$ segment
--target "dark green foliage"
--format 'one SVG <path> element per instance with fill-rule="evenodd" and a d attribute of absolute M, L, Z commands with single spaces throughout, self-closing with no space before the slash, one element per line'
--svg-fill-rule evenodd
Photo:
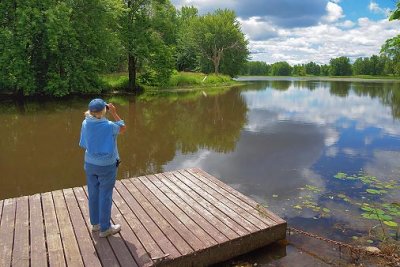
<path fill-rule="evenodd" d="M 178 27 L 177 33 L 176 58 L 176 69 L 179 71 L 194 71 L 198 70 L 199 57 L 195 43 L 193 39 L 194 23 L 198 16 L 198 10 L 194 7 L 187 7 L 183 6 L 177 13 L 178 17 L 177 21 Z"/>
<path fill-rule="evenodd" d="M 291 71 L 292 67 L 287 62 L 283 61 L 279 62 L 277 62 L 271 65 L 271 75 L 276 76 L 287 76 L 291 75 Z"/>
<path fill-rule="evenodd" d="M 150 1 L 149 13 L 145 19 L 147 20 L 147 27 L 144 32 L 139 34 L 147 36 L 143 40 L 144 42 L 139 44 L 144 48 L 140 47 L 136 48 L 143 52 L 141 55 L 135 54 L 135 57 L 139 60 L 139 64 L 141 67 L 141 73 L 140 80 L 142 83 L 154 86 L 163 86 L 167 84 L 173 71 L 175 63 L 174 60 L 174 49 L 176 45 L 177 36 L 176 17 L 176 11 L 172 4 L 168 1 L 159 1 Z M 133 43 L 132 46 L 137 45 Z"/>
<path fill-rule="evenodd" d="M 389 39 L 388 39 L 382 47 L 381 52 L 384 57 L 385 57 L 386 61 L 384 67 L 384 72 L 389 74 L 389 73 L 397 75 L 400 75 L 400 35 L 397 36 Z"/>
<path fill-rule="evenodd" d="M 304 65 L 306 66 L 304 66 L 306 74 L 313 75 L 320 75 L 321 69 L 320 71 L 320 66 L 314 62 L 310 62 L 306 64 Z"/>
<path fill-rule="evenodd" d="M 126 72 L 129 79 L 127 89 L 137 90 L 137 76 L 141 83 L 156 86 L 167 85 L 174 69 L 194 71 L 205 70 L 212 72 L 215 66 L 202 51 L 208 49 L 195 38 L 200 28 L 204 40 L 218 42 L 218 71 L 233 76 L 237 74 L 248 57 L 247 43 L 234 13 L 228 10 L 220 10 L 200 17 L 195 7 L 184 7 L 178 12 L 169 0 L 78 0 L 74 1 L 28 0 L 1 0 L 0 5 L 0 68 L 0 90 L 22 95 L 40 94 L 62 96 L 74 93 L 98 93 L 104 90 L 111 90 L 100 78 L 100 74 L 117 71 Z"/>
<path fill-rule="evenodd" d="M 389 18 L 389 20 L 396 20 L 400 19 L 400 2 L 398 2 L 397 1 L 396 8 L 391 14 Z"/>
<path fill-rule="evenodd" d="M 383 56 L 379 57 L 375 55 L 374 55 L 369 58 L 365 57 L 365 58 L 357 58 L 353 64 L 353 73 L 356 75 L 384 75 L 386 74 L 384 70 L 385 64 L 385 62 L 387 58 Z"/>
<path fill-rule="evenodd" d="M 292 75 L 297 76 L 305 76 L 306 74 L 306 70 L 304 64 L 296 64 L 298 65 L 294 65 L 292 69 Z"/>
<path fill-rule="evenodd" d="M 323 64 L 325 65 L 321 65 L 320 72 L 321 75 L 324 76 L 328 76 L 330 72 L 330 68 L 329 65 Z"/>
<path fill-rule="evenodd" d="M 266 62 L 256 61 L 250 61 L 243 65 L 241 72 L 242 75 L 269 75 L 270 69 L 270 64 L 269 66 Z"/>
<path fill-rule="evenodd" d="M 37 93 L 49 95 L 62 96 L 72 93 L 84 93 L 98 91 L 100 86 L 98 74 L 106 69 L 111 59 L 117 57 L 120 50 L 119 42 L 115 40 L 112 31 L 115 2 L 94 0 L 68 1 L 61 2 L 46 0 L 42 1 L 36 0 L 3 0 L 0 4 L 1 15 L 0 20 L 0 79 L 0 85 L 3 90 L 11 90 L 15 93 L 29 95 Z"/>
<path fill-rule="evenodd" d="M 335 76 L 348 76 L 352 75 L 352 70 L 350 62 L 350 59 L 347 57 L 337 57 L 339 58 L 334 58 L 330 60 L 330 75 Z"/>
<path fill-rule="evenodd" d="M 194 20 L 192 27 L 191 39 L 193 40 L 200 57 L 201 70 L 208 70 L 208 64 L 212 64 L 214 74 L 225 73 L 234 76 L 239 73 L 241 67 L 247 60 L 249 52 L 247 48 L 248 42 L 241 30 L 240 25 L 234 12 L 230 10 L 222 10 L 218 9 L 213 13 L 209 13 Z"/>

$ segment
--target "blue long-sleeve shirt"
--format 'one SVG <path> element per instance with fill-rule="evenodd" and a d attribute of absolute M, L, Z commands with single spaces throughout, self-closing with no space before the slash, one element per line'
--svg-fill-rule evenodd
<path fill-rule="evenodd" d="M 117 137 L 119 133 L 121 126 L 124 126 L 124 121 L 122 120 L 115 122 L 110 121 L 106 118 L 98 119 L 88 115 L 82 123 L 81 134 L 80 139 L 79 146 L 85 149 L 85 162 L 91 164 L 101 166 L 106 166 L 110 165 L 115 164 L 119 156 L 117 144 Z"/>

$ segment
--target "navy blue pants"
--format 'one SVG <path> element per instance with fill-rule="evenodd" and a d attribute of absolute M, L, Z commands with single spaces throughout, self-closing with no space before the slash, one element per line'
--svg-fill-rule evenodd
<path fill-rule="evenodd" d="M 117 168 L 116 164 L 111 165 L 107 166 L 99 166 L 87 163 L 85 163 L 84 167 L 86 174 L 89 197 L 89 205 L 90 221 L 92 225 L 100 224 L 101 231 L 105 231 L 110 228 L 111 224 L 110 222 L 111 218 L 112 197 L 114 185 L 116 180 Z"/>

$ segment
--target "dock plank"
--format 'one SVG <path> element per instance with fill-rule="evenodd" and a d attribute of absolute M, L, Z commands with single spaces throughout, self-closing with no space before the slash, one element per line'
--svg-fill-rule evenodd
<path fill-rule="evenodd" d="M 121 225 L 122 231 L 106 238 L 100 238 L 98 232 L 93 232 L 89 217 L 87 186 L 56 190 L 56 191 L 4 200 L 0 200 L 0 266 L 106 266 L 131 266 L 135 267 L 166 266 L 173 267 L 206 266 L 226 260 L 285 238 L 287 226 L 286 222 L 254 201 L 233 189 L 216 178 L 197 168 L 149 175 L 117 181 L 114 189 L 111 218 L 112 223 Z"/>
<path fill-rule="evenodd" d="M 256 203 L 255 205 L 252 205 L 238 197 L 234 195 L 231 191 L 237 191 L 229 187 L 225 184 L 221 183 L 217 183 L 213 180 L 210 179 L 191 169 L 185 170 L 185 172 L 189 173 L 208 186 L 222 195 L 233 203 L 240 207 L 249 213 L 253 215 L 253 217 L 257 217 L 257 219 L 262 221 L 266 226 L 270 226 L 276 223 L 273 218 L 271 218 L 268 216 L 260 216 L 260 213 L 254 213 L 254 209 L 259 210 L 260 204 Z"/>
<path fill-rule="evenodd" d="M 215 198 L 206 192 L 203 192 L 201 188 L 188 179 L 184 176 L 177 172 L 171 174 L 178 179 L 188 187 L 190 188 L 199 195 L 212 206 L 213 206 L 224 214 L 225 217 L 229 217 L 232 220 L 239 226 L 245 229 L 249 234 L 260 229 L 250 223 L 246 220 L 243 220 L 241 216 L 227 206 L 220 202 L 220 200 Z"/>
<path fill-rule="evenodd" d="M 47 257 L 44 230 L 43 219 L 44 221 L 41 202 L 41 198 L 40 194 L 36 194 L 29 197 L 29 213 L 30 219 L 29 217 L 30 225 L 30 256 L 31 260 L 30 262 L 32 267 L 47 267 Z"/>
<path fill-rule="evenodd" d="M 79 207 L 83 216 L 84 216 L 87 229 L 90 229 L 90 235 L 94 244 L 96 250 L 99 256 L 102 266 L 120 266 L 116 257 L 107 239 L 100 238 L 97 233 L 91 232 L 91 226 L 89 216 L 88 201 L 83 188 L 82 187 L 73 188 L 73 190 L 76 198 L 78 202 Z"/>
<path fill-rule="evenodd" d="M 228 192 L 239 199 L 245 203 L 246 203 L 252 207 L 258 207 L 262 209 L 262 212 L 264 216 L 269 218 L 277 223 L 285 223 L 285 221 L 281 218 L 275 214 L 268 210 L 264 208 L 258 203 L 250 198 L 244 195 L 230 187 L 225 184 L 221 181 L 204 171 L 198 168 L 187 169 L 194 173 L 199 174 L 205 177 Z"/>
<path fill-rule="evenodd" d="M 64 253 L 67 265 L 70 266 L 84 266 L 81 255 L 76 238 L 74 233 L 65 201 L 62 190 L 52 191 L 53 196 L 54 204 L 58 220 L 60 232 L 61 232 L 61 237 L 64 249 Z"/>
<path fill-rule="evenodd" d="M 230 194 L 217 189 L 219 188 L 215 186 L 211 186 L 203 181 L 199 175 L 190 173 L 185 170 L 181 170 L 180 173 L 203 190 L 220 201 L 221 202 L 241 216 L 246 220 L 258 228 L 263 229 L 268 226 L 273 224 L 271 222 L 267 223 L 253 215 L 254 208 L 246 209 L 246 206 L 239 205 L 234 201 L 230 200 Z"/>
<path fill-rule="evenodd" d="M 225 224 L 225 223 L 212 214 L 209 210 L 205 208 L 183 190 L 173 183 L 162 174 L 156 174 L 155 177 L 159 178 L 159 182 L 160 182 L 167 187 L 160 186 L 159 188 L 163 188 L 168 191 L 171 195 L 176 196 L 177 201 L 181 207 L 190 207 L 202 217 L 203 217 L 205 221 L 212 225 L 216 229 L 208 231 L 214 238 L 219 239 L 219 242 L 223 242 L 227 241 L 226 238 L 233 239 L 239 237 L 239 235 Z M 152 180 L 155 182 L 157 180 Z"/>
<path fill-rule="evenodd" d="M 73 191 L 73 189 L 64 189 L 63 192 L 65 200 L 71 219 L 73 230 L 78 238 L 77 239 L 78 245 L 82 256 L 83 262 L 86 266 L 91 266 L 95 267 L 97 266 L 101 266 L 101 263 L 96 252 L 95 248 L 90 236 L 89 231 L 85 223 L 85 219 L 83 218 Z"/>
<path fill-rule="evenodd" d="M 152 236 L 152 239 L 156 241 L 158 246 L 162 249 L 164 255 L 169 254 L 170 258 L 178 258 L 181 254 L 159 228 L 149 215 L 145 211 L 142 207 L 122 183 L 116 183 L 116 188 L 118 192 L 130 208 L 135 214 L 141 223 L 146 229 L 148 233 Z"/>
<path fill-rule="evenodd" d="M 239 224 L 234 220 L 225 214 L 211 203 L 204 198 L 201 194 L 199 194 L 176 177 L 171 173 L 164 173 L 163 175 L 169 180 L 185 192 L 191 197 L 200 205 L 207 210 L 226 225 L 240 236 L 245 235 L 251 233 Z"/>
<path fill-rule="evenodd" d="M 156 176 L 150 176 L 151 179 L 144 177 L 139 178 L 149 191 L 153 192 L 156 197 L 168 208 L 170 212 L 175 214 L 180 221 L 189 229 L 207 246 L 211 246 L 219 243 L 212 236 L 212 234 L 218 234 L 224 236 L 204 220 L 204 218 L 199 215 L 192 209 L 191 209 L 176 197 L 176 195 L 172 194 L 170 190 L 166 189 L 166 186 L 161 183 Z M 227 241 L 226 237 L 224 240 Z"/>
<path fill-rule="evenodd" d="M 194 250 L 200 250 L 205 248 L 211 245 L 216 244 L 216 242 L 208 243 L 212 240 L 210 237 L 207 239 L 201 236 L 207 237 L 209 235 L 203 230 L 195 223 L 174 204 L 160 191 L 150 183 L 147 177 L 140 177 L 132 181 L 131 181 L 144 195 L 153 205 L 160 213 L 176 230 L 193 249 Z"/>
<path fill-rule="evenodd" d="M 12 253 L 14 234 L 15 221 L 16 201 L 15 199 L 6 199 L 3 203 L 3 207 L 0 228 L 0 266 L 10 266 L 12 259 Z"/>
<path fill-rule="evenodd" d="M 18 197 L 17 200 L 15 226 L 15 231 L 13 249 L 12 266 L 20 267 L 25 266 L 29 266 L 29 259 L 30 261 L 29 252 L 29 209 L 28 196 Z"/>
<path fill-rule="evenodd" d="M 157 246 L 140 223 L 122 200 L 117 191 L 113 195 L 113 200 L 116 208 L 113 211 L 113 216 L 115 223 L 120 224 L 122 229 L 120 234 L 125 241 L 127 246 L 135 260 L 138 266 L 145 266 L 143 267 L 151 266 L 153 263 L 150 256 L 151 252 L 154 256 L 154 245 Z M 160 252 L 158 256 L 159 257 L 163 256 L 161 249 L 157 247 L 157 251 Z M 143 241 L 138 240 L 142 238 Z M 149 242 L 152 245 L 148 245 Z"/>
<path fill-rule="evenodd" d="M 121 237 L 120 233 L 116 234 L 117 235 L 107 237 L 108 240 L 120 265 L 120 266 L 124 267 L 133 266 L 137 266 L 137 265 L 131 254 L 124 241 Z M 87 197 L 88 197 L 88 192 L 87 187 L 83 187 L 85 192 Z M 115 207 L 112 207 L 112 214 L 114 211 Z M 99 233 L 93 233 L 96 235 Z M 105 238 L 100 238 L 103 239 Z"/>
<path fill-rule="evenodd" d="M 56 214 L 53 201 L 52 193 L 50 192 L 42 194 L 42 202 L 44 218 L 45 226 L 45 230 L 47 246 L 48 251 L 49 263 L 50 266 L 66 266 L 60 232 L 57 221 Z"/>
<path fill-rule="evenodd" d="M 154 207 L 144 196 L 144 192 L 142 192 L 136 188 L 133 184 L 127 180 L 124 180 L 120 182 L 127 188 L 131 195 L 134 195 L 137 201 L 143 208 L 148 215 L 154 222 L 157 226 L 174 246 L 178 250 L 181 255 L 185 255 L 190 253 L 194 251 L 189 245 L 179 234 L 174 228 Z"/>

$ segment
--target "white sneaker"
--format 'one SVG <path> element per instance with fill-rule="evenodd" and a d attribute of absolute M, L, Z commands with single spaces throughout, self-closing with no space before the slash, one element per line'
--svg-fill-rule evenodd
<path fill-rule="evenodd" d="M 103 232 L 101 232 L 100 231 L 99 236 L 103 238 L 108 236 L 113 235 L 119 232 L 120 232 L 121 228 L 122 227 L 118 224 L 114 225 L 111 225 L 109 229 Z"/>
<path fill-rule="evenodd" d="M 95 224 L 97 225 L 92 225 L 92 231 L 95 232 L 100 231 L 100 224 Z"/>

